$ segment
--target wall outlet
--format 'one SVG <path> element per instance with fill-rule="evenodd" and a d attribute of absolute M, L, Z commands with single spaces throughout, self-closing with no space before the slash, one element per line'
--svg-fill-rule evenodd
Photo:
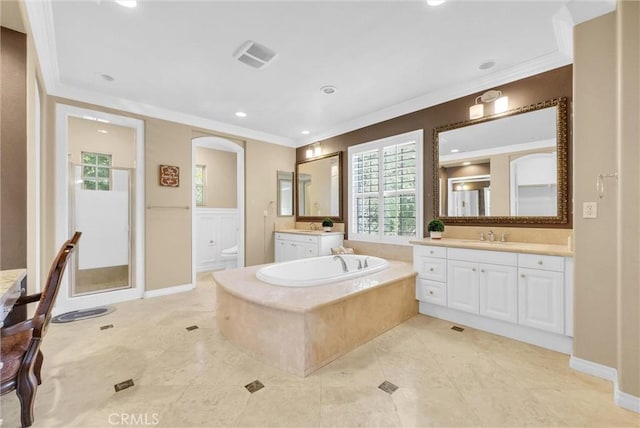
<path fill-rule="evenodd" d="M 597 218 L 597 202 L 584 202 L 583 205 L 583 218 Z"/>

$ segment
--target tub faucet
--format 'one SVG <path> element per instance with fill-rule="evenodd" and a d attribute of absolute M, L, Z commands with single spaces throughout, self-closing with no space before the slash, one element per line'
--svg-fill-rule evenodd
<path fill-rule="evenodd" d="M 365 257 L 364 262 L 364 268 L 368 268 L 368 261 L 369 257 Z"/>
<path fill-rule="evenodd" d="M 493 242 L 494 240 L 495 242 L 495 239 L 494 232 L 491 230 L 489 230 L 488 234 L 489 240 Z"/>
<path fill-rule="evenodd" d="M 348 269 L 345 261 L 341 255 L 335 255 L 333 258 L 333 260 L 339 259 L 342 265 L 343 272 L 348 272 Z"/>
<path fill-rule="evenodd" d="M 360 270 L 364 267 L 362 267 L 362 262 L 359 258 L 357 261 L 358 262 L 357 267 L 358 270 Z"/>

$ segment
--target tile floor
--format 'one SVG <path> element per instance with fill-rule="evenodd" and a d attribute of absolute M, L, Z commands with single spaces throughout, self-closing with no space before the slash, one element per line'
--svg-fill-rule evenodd
<path fill-rule="evenodd" d="M 103 317 L 65 324 L 52 324 L 44 344 L 43 384 L 38 390 L 34 427 L 98 427 L 131 426 L 184 427 L 315 427 L 522 426 L 640 426 L 640 416 L 612 404 L 612 383 L 573 371 L 568 366 L 568 356 L 468 328 L 461 332 L 452 331 L 450 323 L 421 315 L 415 317 L 303 379 L 263 364 L 228 343 L 215 328 L 215 286 L 209 275 L 204 275 L 193 292 L 119 304 L 115 312 Z M 3 427 L 19 427 L 19 405 L 15 393 L 2 396 Z M 116 393 L 113 385 L 133 378 L 135 385 Z M 391 395 L 377 387 L 385 380 L 399 387 Z M 244 386 L 258 379 L 265 387 L 251 394 Z M 99 329 L 111 323 L 113 328 Z M 195 324 L 200 328 L 186 330 Z"/>

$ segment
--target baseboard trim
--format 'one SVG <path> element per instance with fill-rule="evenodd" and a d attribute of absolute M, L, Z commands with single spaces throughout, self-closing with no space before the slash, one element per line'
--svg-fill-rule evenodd
<path fill-rule="evenodd" d="M 597 363 L 572 356 L 570 358 L 569 365 L 572 369 L 600 378 L 614 382 L 617 382 L 617 369 L 610 367 Z"/>
<path fill-rule="evenodd" d="M 614 403 L 618 406 L 637 413 L 640 413 L 640 398 L 619 390 L 618 383 L 617 369 L 593 362 L 572 356 L 571 355 L 569 364 L 571 368 L 581 372 L 613 382 L 614 399 Z"/>
<path fill-rule="evenodd" d="M 144 293 L 143 298 L 151 298 L 169 295 L 184 292 L 189 291 L 195 288 L 193 284 L 190 283 L 186 284 L 174 286 L 158 289 L 146 291 Z"/>

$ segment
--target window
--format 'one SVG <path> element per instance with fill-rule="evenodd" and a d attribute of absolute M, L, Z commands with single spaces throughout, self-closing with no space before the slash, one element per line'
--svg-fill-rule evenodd
<path fill-rule="evenodd" d="M 406 243 L 412 238 L 422 238 L 422 129 L 372 142 L 349 147 L 349 161 L 350 239 L 368 241 Z"/>
<path fill-rule="evenodd" d="M 111 190 L 111 178 L 112 156 L 108 154 L 95 153 L 91 152 L 81 152 L 82 185 L 82 189 L 89 190 L 98 190 L 107 191 Z"/>
<path fill-rule="evenodd" d="M 206 165 L 196 165 L 195 170 L 195 200 L 197 206 L 204 206 L 205 202 L 205 194 L 206 172 Z"/>

